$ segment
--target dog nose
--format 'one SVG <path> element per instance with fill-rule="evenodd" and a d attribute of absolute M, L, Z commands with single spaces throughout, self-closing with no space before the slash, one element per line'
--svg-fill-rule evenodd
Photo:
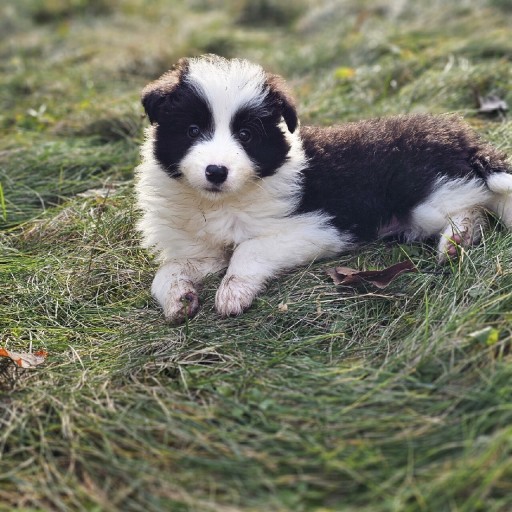
<path fill-rule="evenodd" d="M 228 169 L 224 166 L 212 165 L 208 165 L 206 168 L 205 174 L 208 181 L 215 184 L 219 184 L 223 183 L 226 179 L 228 174 Z"/>

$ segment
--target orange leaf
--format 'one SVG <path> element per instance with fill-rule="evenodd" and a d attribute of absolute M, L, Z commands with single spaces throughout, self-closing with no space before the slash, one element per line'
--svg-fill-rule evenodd
<path fill-rule="evenodd" d="M 6 357 L 11 359 L 18 367 L 25 368 L 31 368 L 42 364 L 45 360 L 48 354 L 45 350 L 39 350 L 33 353 L 20 353 L 9 351 L 4 348 L 0 348 L 0 357 Z"/>

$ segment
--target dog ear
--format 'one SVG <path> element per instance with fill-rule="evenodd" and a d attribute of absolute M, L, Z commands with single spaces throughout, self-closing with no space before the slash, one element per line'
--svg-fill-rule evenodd
<path fill-rule="evenodd" d="M 298 116 L 295 101 L 283 78 L 278 75 L 267 73 L 267 78 L 266 82 L 268 87 L 270 97 L 276 105 L 285 121 L 289 131 L 293 133 L 297 127 L 298 123 Z"/>
<path fill-rule="evenodd" d="M 184 74 L 188 67 L 188 63 L 187 59 L 183 58 L 169 71 L 165 73 L 159 78 L 144 87 L 141 94 L 141 102 L 143 106 L 151 124 L 158 122 L 163 105 L 170 99 L 180 83 Z"/>

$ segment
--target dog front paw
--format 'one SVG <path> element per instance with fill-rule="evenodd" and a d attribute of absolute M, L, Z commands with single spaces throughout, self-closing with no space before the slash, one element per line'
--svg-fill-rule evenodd
<path fill-rule="evenodd" d="M 183 323 L 188 319 L 193 318 L 199 310 L 199 298 L 195 290 L 189 290 L 178 296 L 171 294 L 167 297 L 163 307 L 164 316 L 167 321 L 173 324 L 179 324 Z"/>
<path fill-rule="evenodd" d="M 260 287 L 249 279 L 240 277 L 233 275 L 224 277 L 216 294 L 215 305 L 217 312 L 223 317 L 239 315 L 249 308 L 258 292 Z"/>

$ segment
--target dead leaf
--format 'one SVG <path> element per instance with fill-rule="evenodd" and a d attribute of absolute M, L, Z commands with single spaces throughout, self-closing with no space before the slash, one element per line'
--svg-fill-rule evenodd
<path fill-rule="evenodd" d="M 286 313 L 288 310 L 288 304 L 286 303 L 281 302 L 278 306 L 278 308 L 279 312 L 284 313 Z"/>
<path fill-rule="evenodd" d="M 496 95 L 490 95 L 483 97 L 479 95 L 478 96 L 479 109 L 478 112 L 486 114 L 493 114 L 498 113 L 502 114 L 508 111 L 508 106 L 505 100 Z"/>
<path fill-rule="evenodd" d="M 409 272 L 418 272 L 417 267 L 409 260 L 398 263 L 387 268 L 380 270 L 361 271 L 345 267 L 338 267 L 326 270 L 327 274 L 333 279 L 335 285 L 350 286 L 354 286 L 369 283 L 380 289 L 386 288 L 395 278 L 404 273 Z"/>
<path fill-rule="evenodd" d="M 18 367 L 25 368 L 31 368 L 42 364 L 45 360 L 48 354 L 46 351 L 42 350 L 37 351 L 33 353 L 19 353 L 0 348 L 0 357 L 6 357 L 11 359 Z"/>

